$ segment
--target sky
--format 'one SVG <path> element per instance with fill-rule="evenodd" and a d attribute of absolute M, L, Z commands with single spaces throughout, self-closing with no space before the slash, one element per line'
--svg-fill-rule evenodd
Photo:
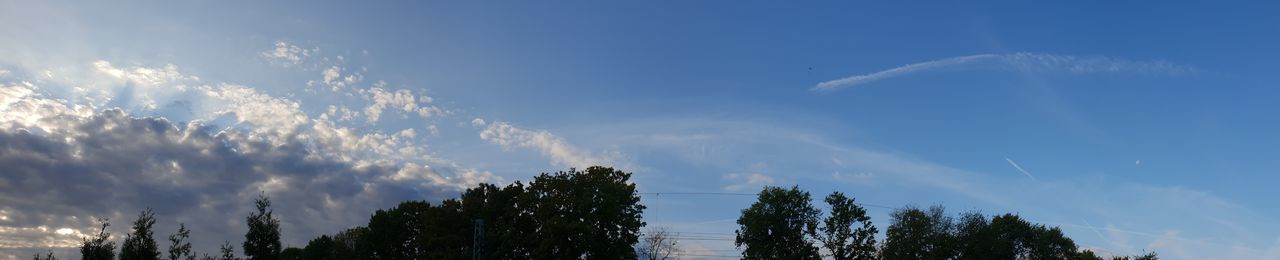
<path fill-rule="evenodd" d="M 798 186 L 819 198 L 839 190 L 867 205 L 873 222 L 883 230 L 892 207 L 943 205 L 951 212 L 1015 213 L 1034 222 L 1060 228 L 1084 248 L 1116 256 L 1155 251 L 1164 259 L 1280 259 L 1280 211 L 1271 202 L 1280 167 L 1280 123 L 1267 115 L 1278 110 L 1280 23 L 1275 2 L 1222 3 L 1078 1 L 807 2 L 803 4 L 747 1 L 379 2 L 190 1 L 86 2 L 0 0 L 0 259 L 18 259 L 53 248 L 60 258 L 74 258 L 81 238 L 94 231 L 96 217 L 110 218 L 117 241 L 142 208 L 157 211 L 157 237 L 167 237 L 181 222 L 191 227 L 195 251 L 213 253 L 224 240 L 240 243 L 253 198 L 263 193 L 273 199 L 287 245 L 301 247 L 311 238 L 364 224 L 370 212 L 408 200 L 440 201 L 480 182 L 504 184 L 574 167 L 610 165 L 633 173 L 648 226 L 705 238 L 679 241 L 689 259 L 736 255 L 731 239 L 737 217 L 763 185 Z"/>

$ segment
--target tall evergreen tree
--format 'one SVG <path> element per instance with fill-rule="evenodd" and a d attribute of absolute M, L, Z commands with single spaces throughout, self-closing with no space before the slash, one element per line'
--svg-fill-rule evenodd
<path fill-rule="evenodd" d="M 736 232 L 735 245 L 743 248 L 742 259 L 820 259 L 819 250 L 807 238 L 816 233 L 817 219 L 820 211 L 811 204 L 810 194 L 794 186 L 788 190 L 770 186 L 765 188 L 758 194 L 758 201 L 743 211 L 737 222 L 740 227 Z"/>
<path fill-rule="evenodd" d="M 160 260 L 160 254 L 157 243 L 154 239 L 153 227 L 156 221 L 154 211 L 149 208 L 142 211 L 137 219 L 133 224 L 133 232 L 127 235 L 121 247 L 120 260 Z"/>
<path fill-rule="evenodd" d="M 833 258 L 837 260 L 870 260 L 876 258 L 876 244 L 875 235 L 878 231 L 870 220 L 865 209 L 857 204 L 853 198 L 846 197 L 843 193 L 833 192 L 825 198 L 825 202 L 831 207 L 831 211 L 820 229 L 818 239 L 827 250 L 831 252 Z"/>
<path fill-rule="evenodd" d="M 83 260 L 113 260 L 115 257 L 115 242 L 109 241 L 110 237 L 110 233 L 107 232 L 107 228 L 110 226 L 108 218 L 98 218 L 98 220 L 101 224 L 101 228 L 99 233 L 91 239 L 87 238 L 84 239 L 80 250 Z"/>
<path fill-rule="evenodd" d="M 234 245 L 229 241 L 225 241 L 220 247 L 220 252 L 221 254 L 219 260 L 240 260 L 240 258 L 236 257 L 234 251 Z"/>
<path fill-rule="evenodd" d="M 280 239 L 279 220 L 274 218 L 270 200 L 264 195 L 260 195 L 255 201 L 257 212 L 252 213 L 247 217 L 248 231 L 245 236 L 245 242 L 243 242 L 243 251 L 248 260 L 276 260 L 282 249 Z"/>
<path fill-rule="evenodd" d="M 191 243 L 187 240 L 190 236 L 190 231 L 185 227 L 185 223 L 181 223 L 177 232 L 169 236 L 170 245 L 167 251 L 168 251 L 169 260 L 192 260 L 196 257 L 191 253 L 192 247 Z"/>

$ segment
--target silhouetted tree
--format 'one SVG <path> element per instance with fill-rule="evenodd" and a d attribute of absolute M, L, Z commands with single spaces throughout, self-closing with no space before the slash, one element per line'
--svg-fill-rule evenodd
<path fill-rule="evenodd" d="M 994 232 L 990 229 L 990 224 L 987 219 L 983 214 L 976 212 L 970 212 L 961 214 L 959 221 L 955 226 L 955 239 L 956 243 L 952 247 L 956 252 L 957 259 L 970 259 L 974 260 L 987 259 L 998 259 L 997 255 L 1007 255 L 999 252 L 999 250 L 993 250 L 996 239 Z"/>
<path fill-rule="evenodd" d="M 1158 256 L 1155 252 L 1151 252 L 1140 255 L 1130 256 L 1112 256 L 1109 260 L 1159 260 Z M 1075 259 L 1088 260 L 1107 260 L 1109 259 L 1097 255 L 1093 252 L 1089 250 L 1085 250 Z"/>
<path fill-rule="evenodd" d="M 534 249 L 537 245 L 539 240 L 535 233 L 537 226 L 524 186 L 521 182 L 517 181 L 500 189 L 491 184 L 481 184 L 475 188 L 469 189 L 463 193 L 462 200 L 463 212 L 473 220 L 478 219 L 484 221 L 484 248 L 487 255 L 490 259 L 524 259 L 531 258 Z M 474 228 L 474 224 L 468 226 Z"/>
<path fill-rule="evenodd" d="M 471 242 L 473 225 L 471 220 L 462 212 L 462 203 L 456 200 L 451 199 L 440 202 L 441 204 L 427 209 L 423 221 L 419 222 L 417 228 L 422 230 L 415 235 L 419 236 L 416 240 L 421 242 L 426 258 L 431 259 L 470 259 L 472 254 L 471 250 Z"/>
<path fill-rule="evenodd" d="M 679 251 L 679 246 L 676 239 L 665 228 L 659 227 L 650 229 L 644 235 L 638 247 L 637 251 L 639 259 L 654 260 L 661 260 L 674 259 L 675 253 Z"/>
<path fill-rule="evenodd" d="M 810 194 L 794 186 L 788 190 L 770 186 L 765 188 L 758 194 L 758 201 L 743 211 L 737 222 L 740 227 L 736 232 L 735 245 L 744 249 L 742 255 L 743 259 L 820 259 L 818 249 L 807 238 L 816 233 L 817 219 L 820 211 L 811 204 Z"/>
<path fill-rule="evenodd" d="M 831 206 L 831 211 L 820 230 L 818 239 L 827 250 L 831 252 L 831 258 L 838 260 L 870 260 L 876 258 L 876 243 L 875 236 L 878 231 L 870 220 L 865 209 L 857 204 L 853 198 L 846 197 L 843 193 L 833 192 L 824 199 L 826 203 Z"/>
<path fill-rule="evenodd" d="M 223 260 L 241 260 L 235 256 L 234 251 L 234 247 L 230 241 L 225 241 L 220 247 L 221 257 L 218 259 Z"/>
<path fill-rule="evenodd" d="M 279 255 L 278 260 L 301 260 L 303 253 L 303 249 L 294 247 L 290 247 L 282 250 Z"/>
<path fill-rule="evenodd" d="M 57 259 L 53 254 L 51 250 L 46 253 L 43 257 L 40 253 L 34 254 L 33 259 L 36 260 L 57 260 Z"/>
<path fill-rule="evenodd" d="M 133 232 L 127 235 L 121 247 L 120 260 L 160 260 L 160 254 L 157 243 L 154 239 L 154 233 L 152 229 L 156 221 L 154 212 L 149 208 L 142 211 L 137 219 L 133 224 Z"/>
<path fill-rule="evenodd" d="M 252 213 L 247 217 L 248 231 L 245 235 L 245 242 L 243 242 L 243 251 L 248 260 L 275 260 L 279 256 L 281 249 L 279 221 L 273 217 L 273 213 L 270 208 L 271 202 L 265 195 L 260 195 L 255 201 L 257 212 Z"/>
<path fill-rule="evenodd" d="M 426 214 L 431 205 L 424 201 L 407 201 L 387 210 L 377 210 L 370 219 L 368 225 L 368 233 L 361 238 L 371 247 L 367 253 L 370 259 L 418 259 L 425 258 L 426 251 L 420 240 Z"/>
<path fill-rule="evenodd" d="M 371 254 L 371 246 L 364 237 L 369 233 L 368 227 L 356 227 L 341 231 L 333 236 L 334 245 L 333 256 L 334 259 L 368 259 Z"/>
<path fill-rule="evenodd" d="M 185 227 L 185 223 L 180 223 L 178 231 L 168 237 L 168 238 L 171 243 L 167 251 L 168 251 L 169 260 L 192 260 L 196 257 L 191 253 L 192 246 L 188 240 L 190 236 L 190 231 Z"/>
<path fill-rule="evenodd" d="M 530 182 L 518 208 L 531 211 L 517 214 L 531 214 L 534 222 L 533 236 L 538 242 L 531 252 L 532 259 L 636 259 L 634 246 L 639 241 L 639 229 L 646 224 L 640 219 L 645 206 L 639 204 L 640 197 L 635 193 L 635 184 L 629 183 L 631 174 L 608 167 L 593 166 L 581 171 L 572 169 L 552 174 L 543 173 Z"/>
<path fill-rule="evenodd" d="M 891 213 L 891 225 L 887 228 L 885 242 L 881 251 L 882 258 L 888 260 L 904 259 L 923 260 L 948 259 L 953 255 L 951 230 L 953 226 L 952 219 L 944 214 L 944 209 L 940 206 L 933 206 L 926 211 L 913 207 L 897 210 Z"/>
<path fill-rule="evenodd" d="M 105 218 L 98 218 L 98 221 L 101 222 L 101 228 L 99 233 L 91 239 L 87 238 L 84 239 L 80 250 L 82 255 L 82 259 L 87 260 L 113 260 L 115 257 L 114 248 L 115 250 L 115 242 L 109 241 L 111 235 L 106 231 L 109 226 L 109 219 Z"/>
<path fill-rule="evenodd" d="M 302 259 L 309 260 L 334 260 L 337 253 L 335 250 L 335 243 L 331 236 L 323 235 L 310 241 L 303 250 Z"/>

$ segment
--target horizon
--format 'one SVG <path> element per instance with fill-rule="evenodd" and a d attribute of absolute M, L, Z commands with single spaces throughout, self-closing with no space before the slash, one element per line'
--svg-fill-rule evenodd
<path fill-rule="evenodd" d="M 1274 189 L 1279 126 L 1265 116 L 1277 108 L 1280 29 L 1275 3 L 1032 3 L 1010 2 L 874 3 L 819 2 L 802 5 L 733 2 L 541 3 L 148 2 L 17 1 L 0 2 L 0 255 L 0 259 L 19 259 L 55 247 L 69 259 L 100 217 L 110 217 L 116 242 L 140 210 L 154 208 L 158 238 L 186 223 L 197 252 L 214 253 L 223 240 L 241 241 L 253 198 L 262 193 L 276 201 L 285 246 L 301 247 L 314 237 L 365 224 L 370 214 L 408 200 L 443 201 L 479 183 L 527 182 L 539 174 L 603 164 L 631 173 L 649 227 L 664 227 L 675 233 L 733 235 L 739 215 L 765 186 L 800 187 L 818 198 L 838 190 L 865 204 L 875 226 L 885 231 L 893 208 L 942 205 L 950 212 L 1014 213 L 1029 221 L 1059 228 L 1082 247 L 1108 255 L 1133 255 L 1155 251 L 1164 259 L 1280 259 L 1280 211 L 1264 200 Z M 680 241 L 689 255 L 739 254 L 731 239 Z"/>

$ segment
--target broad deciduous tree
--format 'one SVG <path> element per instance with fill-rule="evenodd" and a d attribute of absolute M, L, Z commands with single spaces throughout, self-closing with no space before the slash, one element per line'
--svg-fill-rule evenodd
<path fill-rule="evenodd" d="M 831 211 L 820 228 L 818 239 L 827 250 L 831 253 L 831 257 L 837 260 L 870 260 L 876 258 L 876 244 L 875 235 L 878 231 L 870 220 L 865 209 L 857 204 L 854 198 L 850 198 L 839 192 L 833 192 L 825 198 L 825 202 L 831 207 Z"/>
<path fill-rule="evenodd" d="M 891 215 L 891 225 L 887 228 L 885 242 L 881 251 L 883 259 L 890 260 L 902 259 L 923 260 L 947 259 L 954 254 L 951 231 L 954 223 L 951 218 L 945 215 L 944 210 L 941 206 L 934 206 L 927 210 L 911 207 L 894 211 Z"/>
<path fill-rule="evenodd" d="M 737 222 L 740 227 L 736 232 L 735 245 L 743 249 L 742 258 L 747 259 L 820 259 L 819 250 L 807 238 L 815 234 L 819 210 L 812 205 L 810 194 L 793 186 L 790 190 L 770 186 L 763 189 L 758 196 L 758 201 L 743 211 Z"/>
<path fill-rule="evenodd" d="M 675 237 L 664 228 L 658 227 L 649 229 L 644 235 L 637 249 L 638 251 L 639 259 L 654 260 L 661 260 L 674 259 L 676 253 L 680 250 Z"/>

